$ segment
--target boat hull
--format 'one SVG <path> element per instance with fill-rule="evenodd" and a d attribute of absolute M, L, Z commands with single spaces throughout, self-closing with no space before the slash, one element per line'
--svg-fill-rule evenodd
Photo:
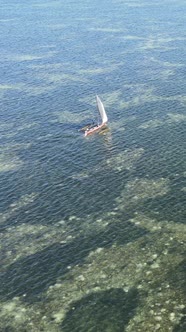
<path fill-rule="evenodd" d="M 86 130 L 84 136 L 85 134 L 85 137 L 94 133 L 98 131 L 107 125 L 105 124 L 107 123 L 103 123 L 103 124 L 96 126 L 90 129 L 88 129 Z"/>

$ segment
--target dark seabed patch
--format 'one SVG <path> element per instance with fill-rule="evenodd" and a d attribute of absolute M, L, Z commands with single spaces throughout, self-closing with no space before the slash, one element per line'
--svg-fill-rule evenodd
<path fill-rule="evenodd" d="M 123 332 L 128 323 L 135 313 L 135 310 L 139 304 L 138 291 L 134 289 L 132 289 L 127 293 L 122 290 L 124 289 L 111 288 L 111 289 L 104 291 L 90 294 L 82 298 L 81 300 L 71 304 L 71 308 L 67 314 L 61 326 L 63 331 L 68 332 L 73 331 L 77 331 L 85 332 L 90 331 L 95 332 L 108 331 Z"/>
<path fill-rule="evenodd" d="M 38 295 L 48 288 L 51 285 L 55 284 L 57 279 L 62 276 L 64 279 L 70 265 L 72 267 L 78 264 L 83 264 L 85 259 L 90 253 L 98 248 L 106 248 L 111 247 L 114 243 L 120 245 L 125 245 L 148 232 L 144 229 L 136 226 L 126 220 L 124 225 L 120 223 L 119 224 L 110 224 L 104 231 L 97 233 L 96 232 L 88 236 L 82 236 L 75 239 L 67 244 L 56 243 L 33 255 L 28 256 L 25 258 L 19 259 L 14 263 L 8 266 L 6 270 L 2 274 L 0 278 L 1 284 L 1 292 L 0 292 L 2 299 L 10 299 L 16 296 L 23 296 L 24 301 L 38 301 Z"/>
<path fill-rule="evenodd" d="M 142 332 L 146 331 L 181 332 L 185 331 L 185 246 L 186 240 L 185 217 L 186 172 L 185 133 L 186 111 L 186 75 L 185 1 L 179 0 L 111 1 L 48 1 L 38 0 L 24 1 L 2 0 L 0 6 L 1 43 L 0 48 L 0 220 L 0 277 L 1 291 L 0 330 L 8 332 L 113 331 Z M 93 121 L 98 122 L 95 94 L 102 98 L 108 117 L 108 131 L 85 138 L 79 129 Z"/>

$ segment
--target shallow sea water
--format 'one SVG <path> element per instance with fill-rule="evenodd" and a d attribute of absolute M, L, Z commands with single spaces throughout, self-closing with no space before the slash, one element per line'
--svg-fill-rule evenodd
<path fill-rule="evenodd" d="M 185 129 L 186 115 L 186 47 L 185 21 L 186 7 L 184 0 L 144 1 L 137 0 L 85 1 L 2 0 L 0 6 L 1 45 L 0 50 L 0 233 L 1 240 L 0 305 L 0 330 L 6 332 L 50 332 L 113 332 L 162 331 L 182 332 L 186 330 L 185 314 L 186 278 L 186 229 L 185 225 L 186 169 Z M 109 119 L 108 130 L 84 139 L 80 129 L 93 120 L 97 121 L 95 94 L 103 100 Z"/>

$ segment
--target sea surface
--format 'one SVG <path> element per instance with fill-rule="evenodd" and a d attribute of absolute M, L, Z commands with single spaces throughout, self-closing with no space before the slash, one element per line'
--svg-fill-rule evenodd
<path fill-rule="evenodd" d="M 5 332 L 156 332 L 182 332 L 186 331 L 186 174 L 186 2 L 182 0 L 55 0 L 1 0 L 0 7 L 0 248 L 0 331 Z M 85 138 L 81 129 L 93 121 L 98 122 L 95 94 L 102 98 L 109 120 L 107 129 Z"/>

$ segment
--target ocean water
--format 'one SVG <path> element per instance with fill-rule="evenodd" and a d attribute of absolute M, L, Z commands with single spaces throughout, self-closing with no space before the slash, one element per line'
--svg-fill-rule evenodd
<path fill-rule="evenodd" d="M 134 332 L 141 331 L 182 332 L 186 330 L 185 314 L 186 278 L 186 203 L 186 39 L 185 26 L 186 4 L 184 0 L 123 0 L 98 1 L 2 0 L 0 6 L 0 142 L 0 243 L 1 247 L 0 284 L 0 331 L 9 332 L 60 332 Z M 95 94 L 100 96 L 105 106 L 109 120 L 107 130 L 85 138 L 81 129 L 93 120 L 98 121 Z"/>

